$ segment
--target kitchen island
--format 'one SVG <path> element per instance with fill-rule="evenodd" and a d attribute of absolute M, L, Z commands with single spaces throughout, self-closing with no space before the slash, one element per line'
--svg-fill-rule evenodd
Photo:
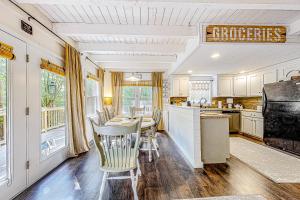
<path fill-rule="evenodd" d="M 201 114 L 200 107 L 190 107 L 184 106 L 168 105 L 169 117 L 169 135 L 173 140 L 176 144 L 186 159 L 191 165 L 194 168 L 203 168 L 203 159 L 201 155 L 203 150 L 201 143 Z M 227 128 L 221 132 L 229 135 L 228 129 L 229 124 L 225 125 Z M 210 116 L 206 115 L 206 119 L 209 118 L 213 118 L 218 119 L 214 116 Z M 224 156 L 229 156 L 225 153 L 229 151 L 229 144 L 227 151 L 223 152 Z M 223 117 L 226 115 L 218 114 L 219 117 Z M 218 149 L 214 149 L 218 152 Z M 225 143 L 228 141 L 224 141 Z"/>

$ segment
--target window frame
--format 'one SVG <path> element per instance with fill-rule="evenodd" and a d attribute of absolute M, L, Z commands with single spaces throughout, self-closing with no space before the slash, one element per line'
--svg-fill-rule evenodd
<path fill-rule="evenodd" d="M 150 94 L 152 95 L 150 96 L 151 102 L 151 112 L 152 110 L 152 101 L 153 95 L 152 93 L 153 89 L 152 91 L 152 86 L 140 86 L 136 85 L 138 86 L 122 86 L 122 113 L 127 114 L 129 113 L 125 112 L 124 107 L 124 89 L 125 87 L 132 88 L 130 87 L 134 88 L 134 95 L 133 93 L 134 99 L 131 99 L 134 101 L 134 105 L 131 106 L 140 107 L 143 105 L 141 105 L 141 101 L 143 101 L 142 96 L 142 89 L 145 88 L 149 89 L 151 90 Z"/>
<path fill-rule="evenodd" d="M 68 148 L 69 144 L 68 133 L 68 128 L 67 109 L 67 85 L 66 76 L 51 71 L 46 69 L 42 69 L 41 67 L 40 71 L 40 101 L 41 99 L 42 97 L 41 91 L 42 81 L 42 72 L 43 70 L 49 73 L 51 73 L 64 78 L 64 86 L 65 90 L 64 95 L 64 107 L 63 105 L 64 111 L 65 130 L 64 133 L 65 133 L 64 146 L 61 147 L 52 152 L 45 156 L 42 155 L 42 147 L 41 143 L 42 137 L 42 122 L 41 120 L 40 126 L 40 130 L 39 139 L 40 143 L 39 148 L 39 152 L 40 162 L 43 162 L 49 159 L 58 153 L 62 151 L 67 148 Z M 40 118 L 42 121 L 42 105 L 41 101 L 40 102 Z"/>
<path fill-rule="evenodd" d="M 87 110 L 88 112 L 87 106 L 88 108 L 88 98 L 94 97 L 93 98 L 97 97 L 96 98 L 96 110 L 99 110 L 100 108 L 100 93 L 99 95 L 100 86 L 98 81 L 94 79 L 88 78 L 86 78 L 85 81 L 85 104 L 86 116 L 89 117 L 94 117 L 98 114 L 96 112 L 92 114 L 88 113 Z M 93 82 L 95 83 L 97 87 L 96 88 L 96 94 L 98 95 L 93 96 L 89 96 L 87 93 L 87 86 L 89 81 Z"/>
<path fill-rule="evenodd" d="M 6 184 L 8 185 L 12 184 L 13 175 L 13 167 L 12 169 L 13 163 L 13 158 L 12 154 L 13 150 L 13 146 L 12 138 L 13 140 L 12 129 L 12 113 L 13 109 L 11 105 L 12 95 L 12 77 L 11 79 L 12 71 L 11 62 L 8 58 L 0 57 L 6 60 L 6 133 L 4 133 L 6 138 L 6 176 L 4 179 L 0 179 L 0 185 Z"/>

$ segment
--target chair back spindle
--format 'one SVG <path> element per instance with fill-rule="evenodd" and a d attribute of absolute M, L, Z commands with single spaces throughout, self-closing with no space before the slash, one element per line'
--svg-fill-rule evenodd
<path fill-rule="evenodd" d="M 96 125 L 92 119 L 91 121 L 92 125 L 94 134 L 94 138 L 97 148 L 99 152 L 100 160 L 100 168 L 111 172 L 116 171 L 116 172 L 125 171 L 136 168 L 137 164 L 138 151 L 139 139 L 140 141 L 141 125 L 142 119 L 140 118 L 131 125 L 129 126 L 107 126 L 101 127 Z"/>

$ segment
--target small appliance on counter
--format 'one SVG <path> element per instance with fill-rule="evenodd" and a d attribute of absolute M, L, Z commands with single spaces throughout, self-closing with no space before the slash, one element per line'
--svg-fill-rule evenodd
<path fill-rule="evenodd" d="M 187 106 L 191 107 L 189 106 L 191 106 L 191 101 L 187 101 Z"/>
<path fill-rule="evenodd" d="M 222 109 L 223 108 L 223 104 L 222 101 L 218 101 L 218 108 Z"/>
<path fill-rule="evenodd" d="M 235 104 L 234 107 L 236 109 L 242 109 L 244 107 L 240 104 Z"/>
<path fill-rule="evenodd" d="M 227 98 L 226 100 L 227 106 L 230 110 L 231 109 L 233 104 L 233 98 Z"/>

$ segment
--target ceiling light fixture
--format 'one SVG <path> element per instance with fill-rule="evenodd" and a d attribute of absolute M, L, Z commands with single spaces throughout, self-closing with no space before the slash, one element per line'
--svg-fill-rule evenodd
<path fill-rule="evenodd" d="M 188 70 L 188 73 L 191 74 L 192 72 L 192 70 Z"/>
<path fill-rule="evenodd" d="M 131 75 L 127 78 L 126 79 L 126 80 L 131 81 L 138 81 L 142 80 L 142 74 L 138 73 L 131 73 Z"/>
<path fill-rule="evenodd" d="M 220 55 L 219 53 L 215 53 L 211 55 L 211 58 L 215 59 L 221 56 Z"/>
<path fill-rule="evenodd" d="M 241 71 L 238 73 L 242 74 L 246 72 L 247 71 L 242 70 L 244 71 Z"/>

